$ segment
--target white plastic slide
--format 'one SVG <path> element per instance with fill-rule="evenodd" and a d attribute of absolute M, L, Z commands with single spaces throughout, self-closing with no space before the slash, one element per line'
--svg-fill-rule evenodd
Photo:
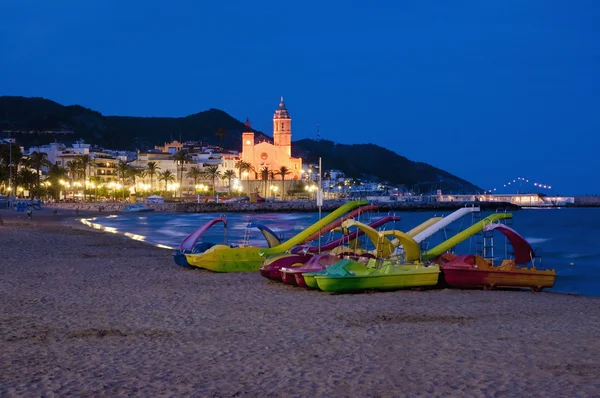
<path fill-rule="evenodd" d="M 431 236 L 451 223 L 457 220 L 466 215 L 471 213 L 480 211 L 480 207 L 465 207 L 457 210 L 445 217 L 416 235 L 412 238 L 418 243 L 420 243 Z"/>

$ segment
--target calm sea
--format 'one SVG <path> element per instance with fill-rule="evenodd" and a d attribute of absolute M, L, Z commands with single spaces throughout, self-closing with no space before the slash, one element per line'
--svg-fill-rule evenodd
<path fill-rule="evenodd" d="M 600 296 L 600 246 L 598 242 L 600 235 L 600 208 L 566 208 L 564 209 L 541 209 L 521 210 L 513 213 L 512 227 L 524 236 L 534 248 L 540 258 L 536 264 L 540 268 L 556 269 L 558 275 L 555 287 L 549 291 L 587 295 Z M 139 213 L 98 218 L 95 222 L 107 227 L 115 228 L 120 232 L 126 232 L 142 236 L 148 242 L 177 248 L 182 239 L 198 227 L 217 216 L 217 214 Z M 227 243 L 242 243 L 247 230 L 246 226 L 251 220 L 263 224 L 287 239 L 298 233 L 319 219 L 317 213 L 282 213 L 252 214 L 228 213 Z M 417 212 L 396 212 L 402 219 L 394 225 L 388 223 L 388 227 L 406 231 L 431 217 L 446 215 L 450 213 Z M 470 225 L 472 220 L 470 215 L 450 225 L 447 229 L 436 234 L 428 243 L 430 247 Z M 224 230 L 221 224 L 214 226 L 202 240 L 216 243 L 223 243 Z M 264 246 L 265 242 L 260 233 L 255 227 L 249 230 L 249 243 L 254 246 Z M 475 249 L 474 239 L 469 239 L 457 247 L 456 253 L 473 253 Z M 495 236 L 495 256 L 501 258 L 505 251 L 504 237 Z M 372 213 L 360 221 L 368 222 L 389 213 Z M 483 212 L 482 217 L 491 213 Z"/>

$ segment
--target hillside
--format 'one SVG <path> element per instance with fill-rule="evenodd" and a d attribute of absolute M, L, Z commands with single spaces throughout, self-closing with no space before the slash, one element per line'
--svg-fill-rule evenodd
<path fill-rule="evenodd" d="M 104 116 L 98 112 L 76 105 L 64 106 L 48 99 L 0 96 L 0 132 L 21 131 L 15 137 L 20 145 L 27 146 L 45 144 L 56 140 L 69 144 L 79 139 L 111 149 L 146 150 L 171 139 L 196 140 L 219 146 L 221 138 L 216 135 L 217 129 L 222 128 L 228 133 L 222 140 L 224 148 L 241 150 L 241 134 L 246 128 L 245 124 L 217 108 L 180 118 L 149 117 Z M 404 184 L 407 188 L 427 192 L 440 187 L 445 191 L 460 192 L 473 192 L 480 189 L 467 181 L 425 163 L 415 162 L 384 148 L 371 144 L 348 145 L 322 140 L 317 141 L 306 139 L 293 142 L 293 155 L 302 157 L 305 163 L 317 163 L 322 156 L 324 169 L 335 169 L 343 171 L 348 177 L 363 178 L 396 184 Z M 257 139 L 272 140 L 268 135 L 254 129 Z"/>
<path fill-rule="evenodd" d="M 55 139 L 67 143 L 80 139 L 112 149 L 116 148 L 145 150 L 174 139 L 205 141 L 218 146 L 221 139 L 215 135 L 218 128 L 226 129 L 227 135 L 223 139 L 223 147 L 228 148 L 241 148 L 241 133 L 246 129 L 246 125 L 220 110 L 212 109 L 181 118 L 157 117 L 104 116 L 97 112 L 77 105 L 71 106 L 64 106 L 48 99 L 0 96 L 0 131 L 11 130 L 32 131 L 32 134 L 20 134 L 16 137 L 22 145 L 27 146 L 48 143 Z M 254 130 L 258 139 L 270 139 L 260 132 Z M 43 133 L 50 130 L 55 131 L 63 131 L 63 133 Z"/>
<path fill-rule="evenodd" d="M 331 141 L 303 139 L 295 142 L 292 151 L 294 156 L 302 157 L 304 163 L 318 163 L 318 158 L 321 157 L 324 170 L 334 169 L 343 171 L 349 176 L 398 184 L 404 184 L 407 188 L 422 192 L 430 192 L 440 188 L 444 191 L 459 193 L 468 193 L 482 190 L 478 187 L 464 180 L 445 171 L 422 162 L 415 162 L 382 147 L 372 144 L 356 144 L 352 145 L 338 144 Z"/>

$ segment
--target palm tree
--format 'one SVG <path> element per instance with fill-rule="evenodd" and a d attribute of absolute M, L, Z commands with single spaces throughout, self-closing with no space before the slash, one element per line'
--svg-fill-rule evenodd
<path fill-rule="evenodd" d="M 19 165 L 22 160 L 22 153 L 19 146 L 12 144 L 4 144 L 0 145 L 0 163 L 4 165 L 9 175 L 12 175 L 12 181 L 9 182 L 9 185 L 13 185 L 16 178 Z"/>
<path fill-rule="evenodd" d="M 132 166 L 128 166 L 128 172 L 127 170 L 128 177 L 132 179 L 133 181 L 133 187 L 135 188 L 136 184 L 137 180 L 136 182 L 137 177 L 139 177 L 143 178 L 145 174 L 145 170 L 140 168 L 137 168 Z"/>
<path fill-rule="evenodd" d="M 77 159 L 69 161 L 66 164 L 67 169 L 70 175 L 70 177 L 73 181 L 79 177 L 81 168 L 80 169 L 80 164 Z"/>
<path fill-rule="evenodd" d="M 129 175 L 130 171 L 130 167 L 127 163 L 123 161 L 119 161 L 118 165 L 117 166 L 117 171 L 122 183 L 122 190 L 123 200 L 125 197 L 125 180 L 128 175 Z"/>
<path fill-rule="evenodd" d="M 175 177 L 170 170 L 167 170 L 163 172 L 159 172 L 159 175 L 158 180 L 160 181 L 164 181 L 165 185 L 165 191 L 167 190 L 167 186 L 169 182 L 173 183 L 176 179 Z"/>
<path fill-rule="evenodd" d="M 282 180 L 282 200 L 284 200 L 285 190 L 285 176 L 291 174 L 291 171 L 285 166 L 281 166 L 279 170 L 274 174 L 279 175 L 280 175 Z"/>
<path fill-rule="evenodd" d="M 146 174 L 150 176 L 151 193 L 153 193 L 153 177 L 157 174 L 159 173 L 160 168 L 157 164 L 156 162 L 148 162 L 146 168 Z"/>
<path fill-rule="evenodd" d="M 224 137 L 228 135 L 227 131 L 223 128 L 218 128 L 215 134 L 220 139 L 219 144 L 220 147 L 223 148 L 222 143 Z"/>
<path fill-rule="evenodd" d="M 83 155 L 78 155 L 77 157 L 77 161 L 79 162 L 81 169 L 83 173 L 83 185 L 84 203 L 86 200 L 86 186 L 85 181 L 86 183 L 87 172 L 92 162 L 92 158 L 87 154 Z"/>
<path fill-rule="evenodd" d="M 75 159 L 67 162 L 66 164 L 71 180 L 71 185 L 73 185 L 73 193 L 75 190 L 75 186 L 72 184 L 80 177 L 81 173 L 81 165 L 78 159 L 76 157 Z"/>
<path fill-rule="evenodd" d="M 179 182 L 180 186 L 180 191 L 179 189 L 180 195 L 180 199 L 181 197 L 181 190 L 183 183 L 182 184 L 183 174 L 183 164 L 191 161 L 191 157 L 188 151 L 180 150 L 180 151 L 176 153 L 173 157 L 173 158 L 177 165 L 177 178 Z"/>
<path fill-rule="evenodd" d="M 213 194 L 216 194 L 216 190 L 215 181 L 216 179 L 221 177 L 222 173 L 218 170 L 218 166 L 207 166 L 205 170 L 208 176 L 211 178 L 212 182 L 212 186 Z"/>
<path fill-rule="evenodd" d="M 264 197 L 266 197 L 268 196 L 267 192 L 268 188 L 268 182 L 269 178 L 272 173 L 268 166 L 267 166 L 262 169 L 261 170 L 261 178 L 264 183 Z"/>
<path fill-rule="evenodd" d="M 26 190 L 31 192 L 33 187 L 36 183 L 36 176 L 34 171 L 29 168 L 23 167 L 18 171 L 16 181 L 18 186 L 22 186 Z"/>
<path fill-rule="evenodd" d="M 236 174 L 234 170 L 228 169 L 223 174 L 223 179 L 227 179 L 228 181 L 228 194 L 231 195 L 231 180 L 236 177 Z"/>
<path fill-rule="evenodd" d="M 203 175 L 203 171 L 197 166 L 192 166 L 188 172 L 186 173 L 186 177 L 191 178 L 194 180 L 194 190 L 196 186 L 198 179 L 202 177 Z"/>
<path fill-rule="evenodd" d="M 36 182 L 36 186 L 39 190 L 40 182 L 41 167 L 48 167 L 52 165 L 47 158 L 47 153 L 35 151 L 29 155 L 29 159 L 31 166 L 35 169 L 37 174 Z"/>
<path fill-rule="evenodd" d="M 100 185 L 102 180 L 97 176 L 92 176 L 89 178 L 90 182 L 94 185 L 94 201 L 98 202 L 97 201 L 97 191 L 98 185 Z"/>
<path fill-rule="evenodd" d="M 47 178 L 51 184 L 54 199 L 58 201 L 58 195 L 60 191 L 60 186 L 59 181 L 64 178 L 68 176 L 67 170 L 55 164 L 50 167 Z"/>
<path fill-rule="evenodd" d="M 244 171 L 248 173 L 247 176 L 247 192 L 249 196 L 249 189 L 250 191 L 249 185 L 249 181 L 250 177 L 249 175 L 251 171 L 254 171 L 254 167 L 249 163 L 241 160 L 237 162 L 236 163 L 235 167 L 239 169 L 239 170 L 240 179 Z"/>

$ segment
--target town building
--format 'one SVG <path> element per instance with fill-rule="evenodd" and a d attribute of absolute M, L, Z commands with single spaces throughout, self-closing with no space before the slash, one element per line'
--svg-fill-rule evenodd
<path fill-rule="evenodd" d="M 285 179 L 294 179 L 296 180 L 301 178 L 302 163 L 302 158 L 293 158 L 291 155 L 291 117 L 285 105 L 283 97 L 281 97 L 280 104 L 273 117 L 273 143 L 265 142 L 256 143 L 255 140 L 254 132 L 248 131 L 242 133 L 242 147 L 241 160 L 250 164 L 254 170 L 248 178 L 252 180 L 261 178 L 261 171 L 267 169 L 276 173 L 283 165 L 291 172 Z M 249 130 L 250 125 L 248 121 L 246 124 Z"/>

